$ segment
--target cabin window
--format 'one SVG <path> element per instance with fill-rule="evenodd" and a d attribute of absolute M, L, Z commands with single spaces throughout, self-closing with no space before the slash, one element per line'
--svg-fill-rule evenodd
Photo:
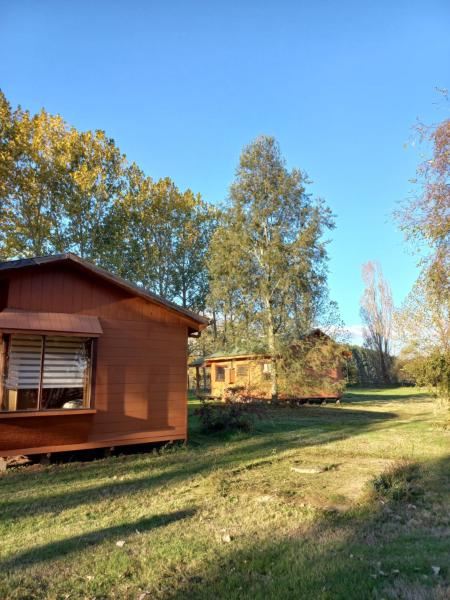
<path fill-rule="evenodd" d="M 272 364 L 269 362 L 264 362 L 266 363 L 262 363 L 261 368 L 262 366 L 262 376 L 263 380 L 270 380 L 271 376 L 271 374 Z"/>
<path fill-rule="evenodd" d="M 215 381 L 218 382 L 224 382 L 225 380 L 225 367 L 220 366 L 216 366 L 215 371 Z"/>
<path fill-rule="evenodd" d="M 1 411 L 52 410 L 59 409 L 64 410 L 86 408 L 90 407 L 90 390 L 92 347 L 92 340 L 88 338 L 63 336 L 18 335 L 14 334 L 4 338 L 3 365 L 3 380 L 1 404 Z"/>
<path fill-rule="evenodd" d="M 237 376 L 241 378 L 242 377 L 247 377 L 248 375 L 248 365 L 239 365 L 236 370 L 237 372 Z"/>

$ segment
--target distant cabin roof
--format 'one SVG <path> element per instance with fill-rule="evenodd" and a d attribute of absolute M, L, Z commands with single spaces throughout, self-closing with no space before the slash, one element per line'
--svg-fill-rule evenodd
<path fill-rule="evenodd" d="M 267 352 L 259 351 L 249 352 L 251 351 L 229 351 L 231 352 L 220 351 L 207 356 L 203 359 L 205 364 L 211 361 L 213 362 L 222 360 L 237 359 L 250 359 L 267 358 L 271 356 Z"/>
<path fill-rule="evenodd" d="M 196 329 L 200 330 L 205 328 L 209 323 L 208 319 L 188 309 L 184 308 L 124 279 L 107 271 L 72 253 L 65 253 L 47 256 L 36 257 L 0 262 L 0 273 L 23 268 L 29 268 L 38 267 L 51 264 L 72 264 L 128 292 L 133 295 L 153 302 L 185 317 L 197 325 Z"/>
<path fill-rule="evenodd" d="M 266 358 L 270 356 L 269 352 L 262 350 L 258 350 L 252 351 L 236 348 L 229 351 L 221 350 L 204 357 L 204 361 L 210 361 L 225 360 L 235 358 Z M 329 336 L 319 328 L 314 328 L 302 336 L 301 339 L 320 338 L 329 339 Z"/>
<path fill-rule="evenodd" d="M 189 361 L 189 367 L 202 366 L 204 362 L 206 357 L 202 356 L 194 358 L 193 359 Z"/>

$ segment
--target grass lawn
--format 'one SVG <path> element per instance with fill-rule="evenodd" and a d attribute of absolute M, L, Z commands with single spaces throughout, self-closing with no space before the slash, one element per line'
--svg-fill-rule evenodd
<path fill-rule="evenodd" d="M 333 599 L 396 598 L 412 600 L 450 597 L 450 430 L 445 427 L 449 413 L 416 390 L 403 388 L 384 390 L 355 390 L 347 393 L 341 405 L 269 409 L 252 434 L 202 435 L 195 417 L 191 417 L 191 437 L 187 447 L 177 446 L 160 452 L 113 457 L 96 461 L 12 469 L 0 478 L 0 599 L 171 599 Z M 420 464 L 420 479 L 412 484 L 413 496 L 405 500 L 375 499 L 369 493 L 369 481 L 404 460 Z"/>

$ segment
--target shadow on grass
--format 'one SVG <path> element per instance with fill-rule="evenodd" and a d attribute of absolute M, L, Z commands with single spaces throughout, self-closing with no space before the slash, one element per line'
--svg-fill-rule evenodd
<path fill-rule="evenodd" d="M 65 510 L 85 504 L 92 506 L 105 500 L 127 496 L 131 498 L 138 493 L 149 491 L 155 492 L 163 486 L 174 485 L 198 475 L 206 475 L 220 468 L 230 469 L 272 456 L 274 451 L 279 452 L 311 446 L 317 446 L 357 435 L 395 417 L 395 413 L 331 408 L 301 407 L 270 411 L 273 416 L 260 423 L 254 434 L 243 434 L 236 439 L 236 434 L 195 435 L 194 442 L 198 447 L 190 451 L 173 452 L 165 462 L 161 462 L 165 457 L 149 458 L 134 465 L 127 460 L 123 471 L 128 477 L 123 481 L 112 480 L 111 475 L 114 471 L 109 461 L 99 461 L 87 471 L 76 465 L 66 466 L 60 471 L 54 469 L 48 472 L 35 473 L 31 483 L 26 476 L 19 498 L 14 497 L 18 490 L 15 486 L 21 473 L 0 480 L 0 512 L 3 523 L 50 513 L 57 515 Z M 75 489 L 50 493 L 47 485 L 58 485 L 71 484 Z M 88 482 L 107 477 L 111 477 L 107 482 L 90 487 Z M 121 469 L 120 459 L 114 459 L 113 465 Z M 156 474 L 151 472 L 152 466 L 159 470 Z M 4 491 L 9 488 L 9 498 Z"/>
<path fill-rule="evenodd" d="M 87 533 L 45 544 L 20 553 L 6 560 L 0 562 L 0 570 L 5 571 L 10 571 L 65 557 L 73 553 L 80 552 L 98 545 L 106 541 L 114 543 L 138 532 L 142 533 L 157 528 L 163 527 L 177 521 L 189 518 L 195 514 L 196 508 L 176 512 L 156 515 L 131 522 L 92 531 Z"/>
<path fill-rule="evenodd" d="M 309 530 L 299 530 L 288 537 L 281 537 L 275 529 L 269 537 L 233 550 L 233 541 L 226 552 L 219 553 L 209 564 L 202 564 L 201 571 L 187 573 L 184 584 L 166 596 L 166 600 L 198 599 L 255 600 L 295 598 L 338 599 L 443 600 L 450 597 L 450 557 L 448 553 L 448 512 L 450 508 L 450 457 L 422 465 L 421 495 L 410 505 L 411 497 L 400 502 L 389 499 L 379 502 L 368 496 L 366 503 L 351 513 L 321 516 Z M 439 573 L 433 572 L 433 566 L 439 565 Z"/>

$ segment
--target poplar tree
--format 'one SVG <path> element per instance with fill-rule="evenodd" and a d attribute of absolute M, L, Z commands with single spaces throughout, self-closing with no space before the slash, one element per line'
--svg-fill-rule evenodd
<path fill-rule="evenodd" d="M 389 384 L 391 380 L 391 369 L 392 365 L 391 348 L 393 324 L 393 315 L 394 309 L 391 288 L 385 279 L 380 265 L 370 261 L 363 265 L 362 272 L 365 288 L 360 304 L 360 312 L 364 325 L 363 334 L 366 347 L 376 352 L 382 379 L 385 384 Z"/>
<path fill-rule="evenodd" d="M 326 289 L 326 242 L 322 235 L 334 225 L 332 214 L 323 201 L 313 199 L 304 189 L 309 180 L 299 169 L 288 170 L 274 137 L 261 136 L 243 150 L 230 192 L 229 204 L 224 222 L 214 234 L 211 247 L 211 280 L 213 300 L 223 299 L 217 305 L 224 314 L 216 316 L 218 320 L 231 316 L 243 339 L 253 339 L 255 344 L 263 344 L 271 356 L 271 394 L 274 401 L 278 400 L 279 386 L 279 372 L 278 357 L 287 343 L 304 333 L 312 324 L 312 307 Z"/>

